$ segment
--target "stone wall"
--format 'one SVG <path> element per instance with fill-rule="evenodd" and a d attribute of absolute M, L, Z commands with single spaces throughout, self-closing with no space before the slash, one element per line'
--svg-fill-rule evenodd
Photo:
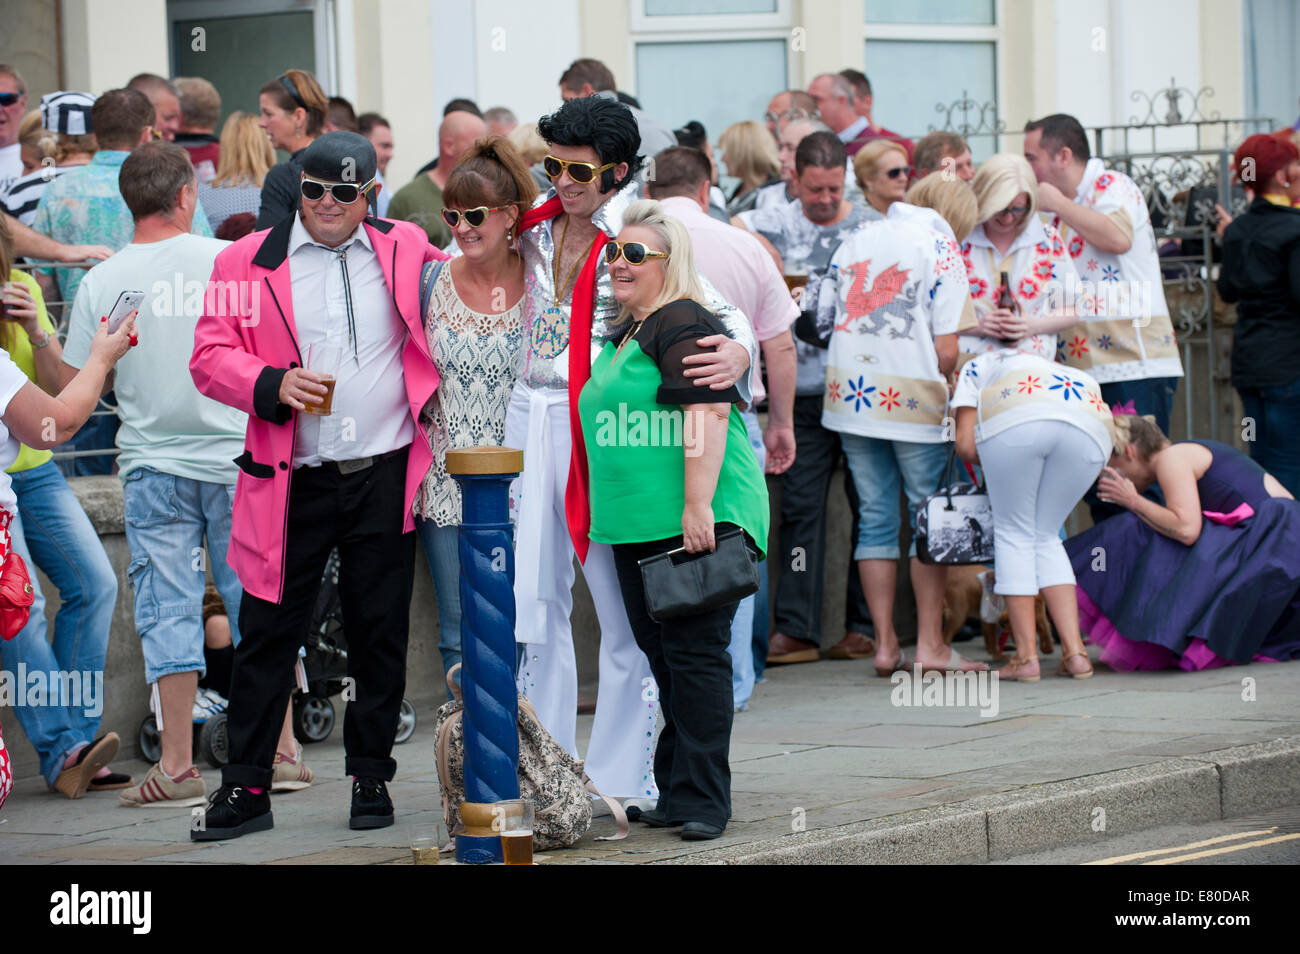
<path fill-rule="evenodd" d="M 122 737 L 124 754 L 138 756 L 137 738 L 140 725 L 149 714 L 149 694 L 139 641 L 133 627 L 131 590 L 125 571 L 131 560 L 125 536 L 121 484 L 116 477 L 73 478 L 70 483 L 100 535 L 119 580 L 119 599 L 114 615 L 106 662 L 103 730 L 114 730 Z M 416 706 L 419 720 L 432 720 L 436 708 L 446 697 L 439 653 L 436 601 L 422 551 L 419 552 L 410 615 L 411 622 L 406 695 Z M 827 576 L 822 604 L 824 646 L 833 645 L 843 634 L 844 589 L 850 549 L 848 504 L 842 489 L 842 473 L 835 474 L 829 506 Z M 574 634 L 581 694 L 595 697 L 599 630 L 589 594 L 579 572 L 574 590 Z M 12 711 L 0 706 L 0 724 L 12 757 L 17 779 L 39 774 L 36 755 Z M 905 569 L 900 567 L 900 590 L 896 616 L 901 633 L 914 633 L 914 615 L 908 594 Z M 46 612 L 51 624 L 59 604 L 58 593 L 43 574 L 39 577 L 47 600 Z M 769 478 L 775 531 L 781 481 Z M 340 717 L 334 732 L 342 732 Z M 1 643 L 0 665 L 5 665 Z"/>

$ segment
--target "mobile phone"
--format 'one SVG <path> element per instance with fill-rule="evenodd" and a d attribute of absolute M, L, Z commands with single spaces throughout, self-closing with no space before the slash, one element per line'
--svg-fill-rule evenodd
<path fill-rule="evenodd" d="M 108 333 L 115 333 L 131 313 L 139 310 L 145 296 L 143 291 L 122 291 L 119 296 L 112 310 L 108 316 Z"/>

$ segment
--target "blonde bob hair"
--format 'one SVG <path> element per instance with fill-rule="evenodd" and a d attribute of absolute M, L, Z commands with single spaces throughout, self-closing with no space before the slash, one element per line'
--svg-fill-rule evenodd
<path fill-rule="evenodd" d="M 734 123 L 723 131 L 718 140 L 718 145 L 721 149 L 730 174 L 740 179 L 748 189 L 760 186 L 780 172 L 780 163 L 776 144 L 771 135 L 762 123 L 750 120 Z"/>
<path fill-rule="evenodd" d="M 691 240 L 688 232 L 679 220 L 665 212 L 660 202 L 652 200 L 639 200 L 630 204 L 624 212 L 622 224 L 624 228 L 634 226 L 649 229 L 656 234 L 660 248 L 655 250 L 668 252 L 669 258 L 647 261 L 662 261 L 664 266 L 664 284 L 661 293 L 653 304 L 653 310 L 680 299 L 690 299 L 707 308 L 706 296 L 695 266 Z M 632 316 L 630 310 L 623 307 L 619 316 L 620 322 Z"/>
<path fill-rule="evenodd" d="M 873 178 L 886 167 L 884 157 L 891 152 L 897 152 L 902 156 L 904 165 L 908 164 L 907 150 L 900 142 L 888 139 L 876 139 L 869 142 L 859 150 L 853 158 L 854 175 L 860 188 L 867 192 L 865 184 L 867 180 Z"/>
<path fill-rule="evenodd" d="M 999 153 L 992 156 L 979 167 L 971 184 L 979 206 L 978 221 L 982 224 L 1013 203 L 1020 194 L 1027 193 L 1029 197 L 1029 212 L 1021 222 L 1026 224 L 1038 211 L 1037 195 L 1038 184 L 1030 164 L 1019 154 Z"/>
<path fill-rule="evenodd" d="M 950 226 L 958 243 L 964 241 L 976 224 L 978 206 L 971 188 L 963 181 L 945 172 L 937 171 L 929 174 L 910 187 L 903 201 L 913 205 L 930 208 L 939 214 Z"/>
<path fill-rule="evenodd" d="M 258 126 L 258 116 L 240 111 L 233 111 L 224 123 L 220 137 L 219 165 L 216 174 L 209 185 L 216 187 L 236 187 L 242 185 L 254 185 L 260 188 L 268 171 L 275 163 L 275 156 L 266 133 Z"/>

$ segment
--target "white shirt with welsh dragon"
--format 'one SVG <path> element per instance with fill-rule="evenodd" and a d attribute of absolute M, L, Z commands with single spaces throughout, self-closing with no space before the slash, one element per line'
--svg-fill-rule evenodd
<path fill-rule="evenodd" d="M 1183 370 L 1163 290 L 1159 258 L 1147 206 L 1135 182 L 1123 173 L 1106 169 L 1099 158 L 1088 160 L 1074 202 L 1106 216 L 1131 240 L 1129 250 L 1120 254 L 1103 253 L 1058 218 L 1052 219 L 1078 272 L 1080 283 L 1071 295 L 1080 321 L 1058 335 L 1058 361 L 1086 371 L 1100 383 L 1167 377 L 1182 377 Z"/>
<path fill-rule="evenodd" d="M 818 299 L 819 313 L 833 303 L 834 316 L 828 356 L 827 388 L 821 424 L 829 430 L 914 443 L 942 443 L 946 440 L 943 424 L 948 394 L 944 376 L 940 372 L 934 338 L 956 333 L 964 311 L 969 307 L 968 277 L 959 248 L 936 212 L 896 202 L 883 222 L 866 224 L 843 241 L 831 261 L 836 277 L 834 291 L 826 289 Z"/>

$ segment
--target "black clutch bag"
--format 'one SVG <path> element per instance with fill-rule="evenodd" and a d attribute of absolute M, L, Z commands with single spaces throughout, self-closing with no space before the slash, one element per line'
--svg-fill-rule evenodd
<path fill-rule="evenodd" d="M 653 619 L 660 621 L 694 615 L 721 607 L 756 593 L 759 586 L 757 555 L 750 547 L 742 530 L 738 528 L 716 535 L 714 551 L 690 554 L 682 547 L 638 561 L 642 577 L 647 611 Z"/>

